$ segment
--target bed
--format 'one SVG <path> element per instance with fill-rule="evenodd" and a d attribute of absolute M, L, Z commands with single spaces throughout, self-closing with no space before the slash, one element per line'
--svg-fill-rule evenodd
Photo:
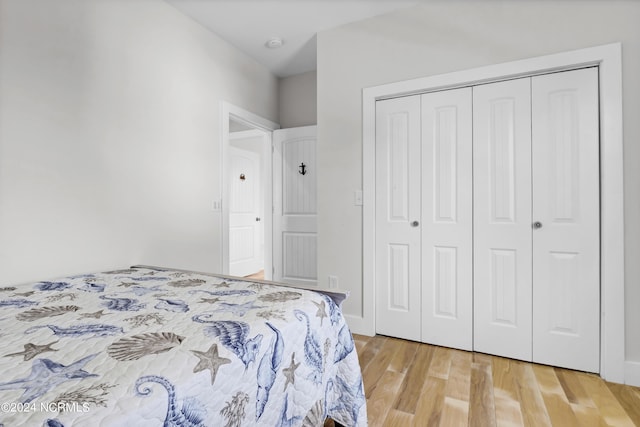
<path fill-rule="evenodd" d="M 74 276 L 24 285 L 0 287 L 0 404 L 0 426 L 210 426 L 322 426 L 327 417 L 344 426 L 365 426 L 367 422 L 362 378 L 354 343 L 339 306 L 345 294 L 313 291 L 271 283 L 147 266 L 136 266 L 120 270 Z"/>

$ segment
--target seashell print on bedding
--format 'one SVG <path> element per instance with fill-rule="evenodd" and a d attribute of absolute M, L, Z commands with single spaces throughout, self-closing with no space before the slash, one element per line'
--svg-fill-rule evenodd
<path fill-rule="evenodd" d="M 265 302 L 285 302 L 300 299 L 302 295 L 301 293 L 292 291 L 279 291 L 259 296 L 258 299 Z"/>
<path fill-rule="evenodd" d="M 107 350 L 108 354 L 113 358 L 120 361 L 128 361 L 137 360 L 148 355 L 166 352 L 180 345 L 185 338 L 170 332 L 157 332 L 155 333 L 149 333 L 122 338 L 109 346 Z"/>
<path fill-rule="evenodd" d="M 324 425 L 325 420 L 326 416 L 324 408 L 324 399 L 316 401 L 316 402 L 309 411 L 302 422 L 302 426 L 307 427 L 316 426 L 320 426 Z"/>
<path fill-rule="evenodd" d="M 322 426 L 327 415 L 347 426 L 362 427 L 366 426 L 366 405 L 362 391 L 355 345 L 338 306 L 322 292 L 204 274 L 160 269 L 137 268 L 106 273 L 56 278 L 49 282 L 33 282 L 0 293 L 0 377 L 0 393 L 8 400 L 17 402 L 38 395 L 31 403 L 49 402 L 62 408 L 48 414 L 0 414 L 0 426 L 16 426 L 135 425 L 141 422 L 177 427 L 312 426 Z M 43 291 L 34 286 L 50 283 Z M 82 359 L 97 352 L 93 359 Z"/>
<path fill-rule="evenodd" d="M 59 316 L 70 312 L 74 312 L 80 309 L 80 307 L 73 305 L 69 305 L 65 306 L 58 306 L 48 307 L 34 308 L 20 313 L 16 315 L 16 319 L 22 321 L 27 321 L 29 322 L 44 318 L 51 317 Z"/>
<path fill-rule="evenodd" d="M 107 349 L 107 354 L 117 360 L 137 360 L 142 357 L 154 354 L 163 353 L 170 350 L 175 347 L 179 346 L 185 338 L 170 332 L 150 332 L 150 333 L 121 338 L 112 344 Z"/>
<path fill-rule="evenodd" d="M 167 283 L 168 286 L 180 288 L 191 287 L 201 286 L 202 284 L 206 283 L 206 281 L 202 279 L 197 279 L 191 278 L 193 279 L 186 279 L 174 281 Z"/>

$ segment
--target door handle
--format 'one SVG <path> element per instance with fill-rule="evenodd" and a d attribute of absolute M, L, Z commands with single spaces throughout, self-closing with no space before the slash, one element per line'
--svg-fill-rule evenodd
<path fill-rule="evenodd" d="M 417 221 L 413 221 L 411 224 L 412 227 L 417 227 L 419 226 L 419 222 Z"/>
<path fill-rule="evenodd" d="M 256 219 L 256 223 L 257 222 L 261 221 L 261 218 L 260 217 L 256 217 L 255 221 Z"/>
<path fill-rule="evenodd" d="M 538 229 L 542 228 L 542 223 L 538 221 L 537 221 L 533 223 L 533 227 L 534 229 Z"/>

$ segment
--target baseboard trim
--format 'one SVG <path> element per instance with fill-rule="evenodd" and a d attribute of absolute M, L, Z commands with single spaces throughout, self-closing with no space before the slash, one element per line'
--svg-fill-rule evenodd
<path fill-rule="evenodd" d="M 370 336 L 374 336 L 375 332 L 369 323 L 370 322 L 365 322 L 365 320 L 362 316 L 358 316 L 345 314 L 344 316 L 350 329 L 352 333 L 361 335 Z"/>
<path fill-rule="evenodd" d="M 640 362 L 626 361 L 625 364 L 625 384 L 633 386 L 640 387 Z"/>

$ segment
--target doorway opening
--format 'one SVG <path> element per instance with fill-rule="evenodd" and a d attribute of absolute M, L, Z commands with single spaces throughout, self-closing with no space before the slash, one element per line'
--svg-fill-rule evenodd
<path fill-rule="evenodd" d="M 272 248 L 272 174 L 271 155 L 272 133 L 279 125 L 245 110 L 227 103 L 223 103 L 222 134 L 222 260 L 223 274 L 264 279 L 268 280 L 272 278 L 273 263 Z"/>

